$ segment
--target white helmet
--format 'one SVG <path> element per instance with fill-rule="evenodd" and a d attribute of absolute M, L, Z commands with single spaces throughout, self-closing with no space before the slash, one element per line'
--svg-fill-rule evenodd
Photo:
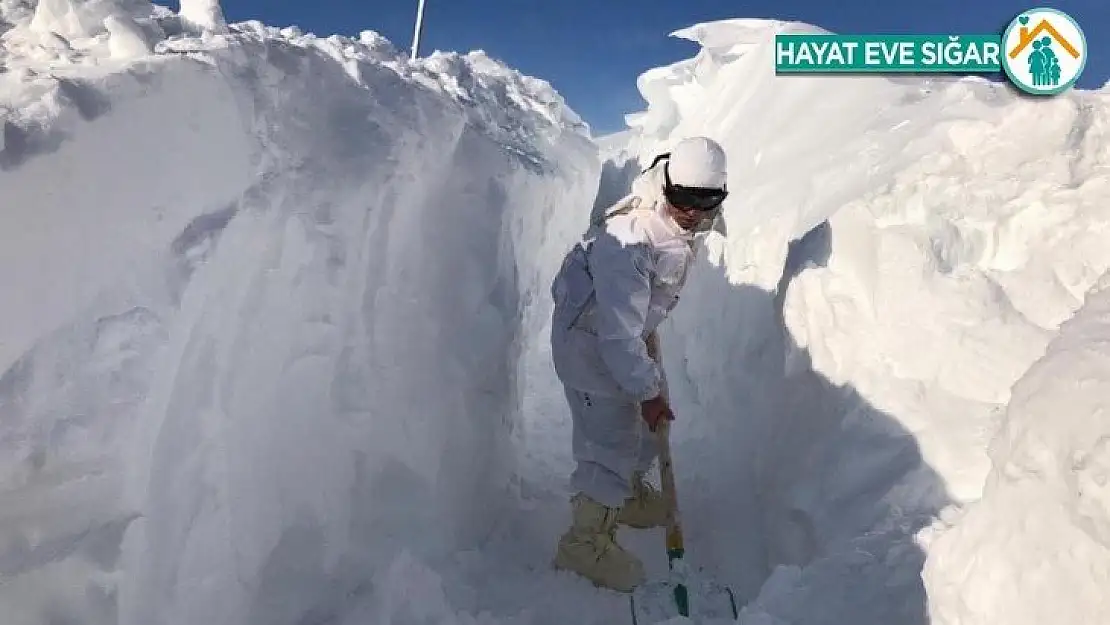
<path fill-rule="evenodd" d="M 727 180 L 727 160 L 723 148 L 715 141 L 707 137 L 697 136 L 681 140 L 671 151 L 668 167 L 669 181 L 675 186 L 708 189 L 725 189 Z"/>

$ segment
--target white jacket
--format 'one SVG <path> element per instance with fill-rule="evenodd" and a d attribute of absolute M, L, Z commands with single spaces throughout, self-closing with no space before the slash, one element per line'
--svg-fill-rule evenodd
<path fill-rule="evenodd" d="M 642 401 L 656 396 L 667 387 L 663 370 L 648 354 L 645 341 L 675 307 L 695 255 L 693 242 L 695 233 L 684 231 L 664 210 L 662 163 L 642 173 L 634 182 L 630 194 L 606 211 L 606 217 L 593 224 L 584 238 L 567 255 L 550 289 L 555 303 L 551 339 L 555 370 L 566 385 L 583 391 L 609 395 L 623 395 Z"/>

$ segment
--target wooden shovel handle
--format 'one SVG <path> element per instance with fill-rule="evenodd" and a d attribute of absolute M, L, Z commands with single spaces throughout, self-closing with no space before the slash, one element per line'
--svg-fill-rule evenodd
<path fill-rule="evenodd" d="M 656 429 L 659 447 L 659 457 L 661 488 L 662 495 L 669 511 L 666 536 L 666 548 L 670 559 L 683 556 L 684 548 L 684 541 L 680 523 L 677 501 L 677 497 L 669 439 L 670 423 L 664 420 Z"/>
<path fill-rule="evenodd" d="M 662 495 L 669 511 L 666 536 L 666 546 L 669 560 L 682 557 L 684 550 L 684 541 L 681 528 L 677 503 L 677 496 L 669 440 L 670 422 L 664 419 L 656 428 L 655 433 L 658 439 L 661 486 Z M 646 341 L 646 345 L 649 356 L 661 367 L 662 361 L 657 332 L 651 332 Z M 669 402 L 668 394 L 664 393 L 664 397 Z"/>

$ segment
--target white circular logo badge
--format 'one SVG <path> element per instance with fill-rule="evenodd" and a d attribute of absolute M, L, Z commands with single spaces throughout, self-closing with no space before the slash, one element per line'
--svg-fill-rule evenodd
<path fill-rule="evenodd" d="M 1025 92 L 1036 95 L 1051 95 L 1061 93 L 1072 86 L 1083 71 L 1087 56 L 1087 46 L 1084 34 L 1076 21 L 1064 12 L 1050 8 L 1035 8 L 1023 12 L 1011 22 L 1002 37 L 1002 67 L 1013 83 Z"/>

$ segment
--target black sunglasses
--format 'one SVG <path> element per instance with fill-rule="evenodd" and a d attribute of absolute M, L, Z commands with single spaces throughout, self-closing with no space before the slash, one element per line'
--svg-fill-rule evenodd
<path fill-rule="evenodd" d="M 665 179 L 664 196 L 671 205 L 677 208 L 698 210 L 704 212 L 710 212 L 718 209 L 728 195 L 728 191 L 724 189 L 717 189 L 679 186 L 672 184 L 668 169 L 665 165 L 664 170 Z"/>

